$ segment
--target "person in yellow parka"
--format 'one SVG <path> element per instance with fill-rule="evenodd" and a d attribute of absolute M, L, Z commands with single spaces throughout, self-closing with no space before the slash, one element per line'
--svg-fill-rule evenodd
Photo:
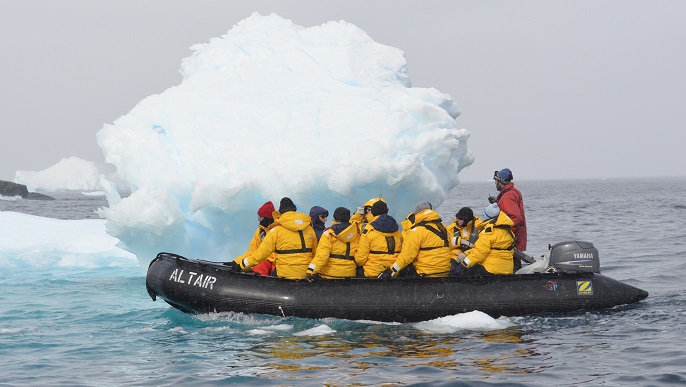
<path fill-rule="evenodd" d="M 241 259 L 251 255 L 251 254 L 257 250 L 260 244 L 266 235 L 267 231 L 274 226 L 274 214 L 277 214 L 271 201 L 268 201 L 259 208 L 257 212 L 259 225 L 250 243 L 247 251 L 237 258 Z M 259 264 L 251 268 L 254 273 L 266 276 L 269 276 L 273 268 L 274 258 L 275 260 L 274 254 L 271 254 L 268 258 Z"/>
<path fill-rule="evenodd" d="M 398 223 L 393 217 L 388 215 L 388 209 L 387 204 L 383 201 L 379 200 L 374 203 L 371 208 L 372 220 L 367 225 L 365 232 L 362 233 L 355 256 L 355 261 L 357 265 L 362 267 L 364 276 L 370 278 L 375 278 L 394 262 L 400 251 L 402 243 L 402 238 Z"/>
<path fill-rule="evenodd" d="M 279 214 L 281 214 L 275 222 L 275 226 L 269 231 L 255 252 L 251 256 L 236 259 L 229 265 L 235 270 L 246 270 L 260 263 L 266 259 L 275 252 L 275 272 L 277 277 L 292 279 L 306 279 L 306 270 L 316 251 L 317 245 L 316 235 L 312 227 L 309 215 L 298 212 L 296 206 L 290 198 L 285 197 L 280 200 Z"/>
<path fill-rule="evenodd" d="M 331 279 L 337 279 L 351 277 L 355 277 L 357 266 L 354 259 L 360 237 L 359 222 L 350 222 L 350 212 L 347 208 L 337 207 L 334 212 L 332 225 L 324 231 L 319 240 L 315 257 L 310 263 L 307 270 L 307 281 L 313 281 L 318 273 L 322 278 Z"/>
<path fill-rule="evenodd" d="M 450 260 L 451 242 L 447 231 L 438 213 L 433 210 L 430 203 L 423 201 L 415 206 L 414 219 L 411 229 L 405 233 L 401 251 L 393 264 L 378 277 L 385 278 L 397 277 L 401 269 L 412 265 L 413 270 L 409 271 L 409 275 L 413 276 L 413 271 L 419 276 L 436 277 L 447 277 L 450 272 Z M 412 222 L 412 215 L 407 219 Z"/>
<path fill-rule="evenodd" d="M 459 253 L 463 253 L 473 247 L 478 238 L 479 232 L 483 230 L 485 224 L 479 217 L 475 217 L 471 208 L 467 207 L 463 207 L 456 213 L 454 222 L 447 226 L 447 230 L 452 242 L 451 258 L 455 259 Z"/>
<path fill-rule="evenodd" d="M 513 274 L 514 264 L 513 257 L 516 240 L 515 236 L 511 229 L 514 223 L 504 212 L 500 211 L 496 202 L 487 207 L 484 213 L 486 225 L 473 247 L 464 253 L 458 255 L 450 271 L 455 275 L 479 275 L 502 274 Z"/>

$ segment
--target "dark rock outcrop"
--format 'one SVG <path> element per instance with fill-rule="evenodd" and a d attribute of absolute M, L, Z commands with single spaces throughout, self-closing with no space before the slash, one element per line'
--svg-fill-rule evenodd
<path fill-rule="evenodd" d="M 8 197 L 12 197 L 19 196 L 26 199 L 41 200 L 54 200 L 54 198 L 50 196 L 38 193 L 29 192 L 26 185 L 16 183 L 7 181 L 0 180 L 0 195 Z"/>

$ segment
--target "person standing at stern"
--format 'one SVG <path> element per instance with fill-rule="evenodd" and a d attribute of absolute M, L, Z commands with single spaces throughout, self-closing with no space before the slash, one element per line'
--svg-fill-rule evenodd
<path fill-rule="evenodd" d="M 519 257 L 522 256 L 527 247 L 527 233 L 526 220 L 522 193 L 514 186 L 513 179 L 513 175 L 510 169 L 506 168 L 494 172 L 495 187 L 499 192 L 497 198 L 489 197 L 490 203 L 497 203 L 498 207 L 511 219 L 514 224 L 512 228 L 516 238 L 515 255 L 515 271 L 521 268 L 521 261 Z"/>

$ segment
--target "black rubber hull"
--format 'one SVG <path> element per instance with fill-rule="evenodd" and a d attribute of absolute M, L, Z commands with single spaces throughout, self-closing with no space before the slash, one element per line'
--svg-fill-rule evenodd
<path fill-rule="evenodd" d="M 334 317 L 343 319 L 397 322 L 417 322 L 477 310 L 495 317 L 567 312 L 601 309 L 638 302 L 648 296 L 648 292 L 599 274 L 589 273 L 568 274 L 556 273 L 462 278 L 458 277 L 381 280 L 357 278 L 338 280 L 320 280 L 312 283 L 302 280 L 287 280 L 232 272 L 225 266 L 213 262 L 192 260 L 171 254 L 162 253 L 150 263 L 145 284 L 154 301 L 158 296 L 174 307 L 188 313 L 224 312 L 228 311 L 312 318 Z"/>

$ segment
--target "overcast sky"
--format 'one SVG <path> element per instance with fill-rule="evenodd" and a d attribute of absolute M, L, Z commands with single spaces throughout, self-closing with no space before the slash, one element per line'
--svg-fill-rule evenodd
<path fill-rule="evenodd" d="M 254 13 L 277 14 L 305 27 L 343 19 L 365 30 L 375 41 L 404 50 L 413 87 L 433 87 L 452 96 L 463 111 L 457 122 L 472 133 L 469 143 L 477 161 L 459 176 L 466 181 L 491 179 L 495 169 L 511 167 L 516 180 L 683 176 L 686 172 L 686 1 L 576 0 L 489 1 L 485 0 L 407 1 L 338 0 L 334 1 L 119 0 L 115 1 L 83 0 L 1 0 L 0 5 L 0 46 L 2 50 L 0 100 L 0 180 L 14 180 L 15 170 L 40 171 L 66 157 L 75 156 L 98 163 L 105 162 L 94 135 L 106 124 L 129 112 L 142 98 L 181 83 L 180 61 L 191 54 L 190 46 L 225 34 L 234 24 Z"/>

